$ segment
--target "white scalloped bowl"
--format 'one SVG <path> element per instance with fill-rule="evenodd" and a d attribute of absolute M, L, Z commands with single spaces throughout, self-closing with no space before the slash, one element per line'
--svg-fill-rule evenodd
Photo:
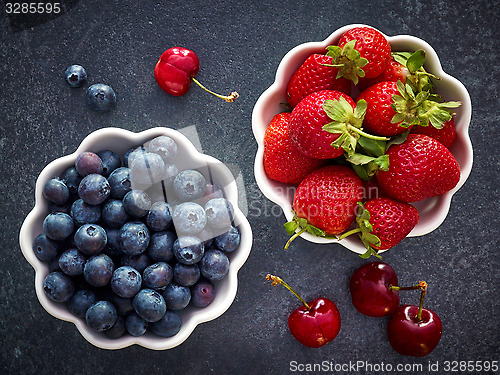
<path fill-rule="evenodd" d="M 440 196 L 426 199 L 414 204 L 420 215 L 420 221 L 408 236 L 420 236 L 428 233 L 439 227 L 445 219 L 449 210 L 452 197 L 465 182 L 471 172 L 473 160 L 473 151 L 468 132 L 472 111 L 470 97 L 464 85 L 456 79 L 443 71 L 438 56 L 432 47 L 423 40 L 413 36 L 405 35 L 386 36 L 391 46 L 393 51 L 414 51 L 422 48 L 426 53 L 425 69 L 443 79 L 436 83 L 436 92 L 440 94 L 448 101 L 459 101 L 463 104 L 455 110 L 456 114 L 455 119 L 457 135 L 454 144 L 450 150 L 456 159 L 460 167 L 461 173 L 460 181 L 455 188 Z M 267 177 L 263 165 L 263 157 L 264 147 L 263 142 L 265 130 L 275 114 L 283 112 L 284 108 L 280 103 L 287 103 L 286 90 L 288 82 L 293 74 L 305 60 L 309 56 L 314 53 L 326 53 L 325 48 L 330 45 L 335 45 L 343 34 L 348 30 L 355 27 L 368 26 L 360 24 L 351 24 L 338 29 L 323 41 L 304 43 L 290 50 L 282 59 L 277 70 L 274 83 L 261 94 L 254 107 L 252 115 L 252 129 L 258 145 L 254 168 L 255 178 L 260 189 L 267 198 L 282 207 L 287 221 L 293 219 L 292 208 L 294 186 L 280 183 Z M 351 236 L 340 241 L 316 237 L 306 232 L 301 235 L 305 240 L 316 243 L 337 243 L 359 254 L 364 253 L 366 249 L 356 236 Z"/>
<path fill-rule="evenodd" d="M 162 350 L 176 347 L 186 340 L 198 324 L 215 319 L 228 309 L 236 296 L 237 288 L 237 274 L 249 255 L 252 243 L 252 234 L 250 226 L 246 218 L 238 207 L 238 191 L 233 175 L 225 165 L 213 157 L 199 153 L 193 144 L 181 133 L 172 129 L 159 127 L 136 133 L 117 128 L 106 128 L 95 131 L 86 137 L 74 153 L 54 160 L 43 169 L 36 182 L 35 199 L 35 206 L 27 216 L 22 226 L 19 237 L 21 249 L 25 257 L 35 270 L 35 288 L 38 299 L 47 312 L 57 318 L 74 323 L 86 340 L 98 347 L 106 349 L 119 349 L 135 344 L 151 349 Z M 75 162 L 76 158 L 81 152 L 88 151 L 96 152 L 105 149 L 110 149 L 116 152 L 122 157 L 129 148 L 138 146 L 160 135 L 167 135 L 174 139 L 179 147 L 178 159 L 188 160 L 192 167 L 201 166 L 209 167 L 213 180 L 223 186 L 227 197 L 233 204 L 235 211 L 234 221 L 241 233 L 241 245 L 233 252 L 227 254 L 230 260 L 229 274 L 222 280 L 216 283 L 217 293 L 213 302 L 205 308 L 196 308 L 189 306 L 182 312 L 182 328 L 175 336 L 168 338 L 159 337 L 149 332 L 140 337 L 134 337 L 127 334 L 119 339 L 111 339 L 89 328 L 83 320 L 76 317 L 68 311 L 65 304 L 53 302 L 46 297 L 42 285 L 44 279 L 49 272 L 48 264 L 41 261 L 36 257 L 32 249 L 32 244 L 36 236 L 42 232 L 42 222 L 48 211 L 48 203 L 41 193 L 46 181 L 56 176 L 60 176 L 64 170 Z"/>

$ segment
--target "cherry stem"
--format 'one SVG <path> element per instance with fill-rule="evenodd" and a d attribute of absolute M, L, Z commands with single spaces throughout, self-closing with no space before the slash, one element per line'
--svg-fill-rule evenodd
<path fill-rule="evenodd" d="M 419 309 L 417 315 L 417 320 L 420 321 L 422 320 L 422 316 L 423 304 L 427 289 L 428 284 L 424 281 L 420 281 L 420 283 L 419 283 L 422 287 L 421 297 L 420 298 Z"/>
<path fill-rule="evenodd" d="M 190 78 L 200 87 L 207 92 L 219 98 L 224 100 L 229 103 L 234 101 L 235 99 L 239 97 L 239 94 L 235 91 L 231 93 L 229 94 L 231 95 L 226 96 L 218 94 L 210 90 L 203 85 L 197 80 L 193 77 Z"/>
<path fill-rule="evenodd" d="M 311 308 L 301 296 L 297 293 L 285 282 L 280 278 L 276 276 L 268 274 L 266 276 L 266 280 L 272 281 L 271 285 L 275 286 L 279 284 L 283 285 L 285 287 L 299 299 L 308 310 L 312 309 Z"/>
<path fill-rule="evenodd" d="M 358 133 L 359 134 L 367 138 L 375 140 L 386 141 L 390 139 L 390 138 L 385 137 L 381 136 L 376 136 L 365 132 L 349 124 L 348 125 L 348 129 Z"/>
<path fill-rule="evenodd" d="M 358 233 L 361 231 L 361 228 L 357 227 L 359 228 L 352 229 L 351 231 L 346 232 L 339 237 L 338 238 L 339 241 L 353 234 Z"/>
<path fill-rule="evenodd" d="M 306 228 L 302 228 L 299 232 L 296 233 L 291 237 L 290 238 L 285 245 L 284 249 L 287 250 L 293 240 L 294 240 L 306 231 Z"/>

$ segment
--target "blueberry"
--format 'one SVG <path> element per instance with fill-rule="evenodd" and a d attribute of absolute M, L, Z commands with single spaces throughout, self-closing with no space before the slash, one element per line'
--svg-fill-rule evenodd
<path fill-rule="evenodd" d="M 86 260 L 85 256 L 81 252 L 76 249 L 68 249 L 61 254 L 58 261 L 60 269 L 66 274 L 70 276 L 75 276 L 83 274 L 83 271 Z"/>
<path fill-rule="evenodd" d="M 75 223 L 79 226 L 86 224 L 91 224 L 98 223 L 101 219 L 101 206 L 92 205 L 85 203 L 82 199 L 78 199 L 71 205 L 70 213 Z"/>
<path fill-rule="evenodd" d="M 146 332 L 148 327 L 148 322 L 144 319 L 142 318 L 134 312 L 127 316 L 126 320 L 125 321 L 126 328 L 129 334 L 135 337 L 143 336 Z"/>
<path fill-rule="evenodd" d="M 115 106 L 116 102 L 116 95 L 113 89 L 109 85 L 101 84 L 94 84 L 89 87 L 86 94 L 87 102 L 91 109 L 98 111 L 109 111 Z"/>
<path fill-rule="evenodd" d="M 163 231 L 159 232 L 154 232 L 151 236 L 149 245 L 147 249 L 147 254 L 151 260 L 158 262 L 170 262 L 174 258 L 173 249 L 173 245 L 177 237 L 175 233 L 171 231 Z"/>
<path fill-rule="evenodd" d="M 192 236 L 183 236 L 185 237 L 180 237 L 174 242 L 173 249 L 174 254 L 178 261 L 184 264 L 190 265 L 199 262 L 202 258 L 204 254 L 204 246 L 200 239 L 196 237 Z"/>
<path fill-rule="evenodd" d="M 86 313 L 87 309 L 97 301 L 97 296 L 93 291 L 89 290 L 82 289 L 75 292 L 71 298 L 68 302 L 67 306 L 70 313 L 80 318 L 85 318 Z"/>
<path fill-rule="evenodd" d="M 224 198 L 224 191 L 222 187 L 220 185 L 212 183 L 207 182 L 205 192 L 203 196 L 203 202 L 207 202 L 212 199 L 219 198 Z"/>
<path fill-rule="evenodd" d="M 144 252 L 147 248 L 149 244 L 150 239 L 150 235 L 149 231 L 144 223 L 137 221 L 129 222 L 123 225 L 120 230 L 120 240 L 121 248 L 124 253 L 128 255 L 137 255 Z"/>
<path fill-rule="evenodd" d="M 50 213 L 54 213 L 58 212 L 65 213 L 70 215 L 71 213 L 71 207 L 73 202 L 71 200 L 66 203 L 62 205 L 57 205 L 52 202 L 49 202 L 48 207 L 48 209 Z"/>
<path fill-rule="evenodd" d="M 171 189 L 173 185 L 173 182 L 178 173 L 178 169 L 176 165 L 174 164 L 166 164 L 165 167 L 162 179 L 162 183 L 163 183 L 166 189 Z"/>
<path fill-rule="evenodd" d="M 183 201 L 193 201 L 202 197 L 206 190 L 206 180 L 203 175 L 199 172 L 195 170 L 185 170 L 177 174 L 174 180 L 173 184 L 173 188 L 174 192 L 179 199 Z"/>
<path fill-rule="evenodd" d="M 155 290 L 146 288 L 139 291 L 133 299 L 133 303 L 135 310 L 139 316 L 149 322 L 156 322 L 162 318 L 166 311 L 166 304 L 164 298 Z"/>
<path fill-rule="evenodd" d="M 180 313 L 176 311 L 167 311 L 163 317 L 158 321 L 152 324 L 151 325 L 151 331 L 158 336 L 165 337 L 171 337 L 175 335 L 180 331 L 182 324 L 182 317 Z"/>
<path fill-rule="evenodd" d="M 209 280 L 202 279 L 195 284 L 195 285 L 191 287 L 191 296 L 192 294 L 191 303 L 196 307 L 206 307 L 214 300 L 216 293 L 215 285 Z"/>
<path fill-rule="evenodd" d="M 158 231 L 162 231 L 167 229 L 171 226 L 172 222 L 172 217 L 169 204 L 165 202 L 160 201 L 152 204 L 152 205 L 146 217 L 146 223 L 151 230 Z"/>
<path fill-rule="evenodd" d="M 59 261 L 59 257 L 57 255 L 56 257 L 50 260 L 48 264 L 49 270 L 49 272 L 53 272 L 58 271 L 62 272 L 62 270 L 60 269 L 58 261 Z"/>
<path fill-rule="evenodd" d="M 111 328 L 107 329 L 104 333 L 108 338 L 113 339 L 117 339 L 121 337 L 127 332 L 125 324 L 125 319 L 121 316 L 117 316 L 117 319 L 115 323 Z"/>
<path fill-rule="evenodd" d="M 72 281 L 68 276 L 61 272 L 57 271 L 48 274 L 45 278 L 43 282 L 43 289 L 47 297 L 51 300 L 55 302 L 65 302 L 69 300 L 72 296 L 75 290 L 74 285 Z"/>
<path fill-rule="evenodd" d="M 101 332 L 111 328 L 116 322 L 118 316 L 116 309 L 111 302 L 107 301 L 98 301 L 88 308 L 85 318 L 88 326 L 96 331 Z"/>
<path fill-rule="evenodd" d="M 102 161 L 98 155 L 92 152 L 84 152 L 77 156 L 75 163 L 75 168 L 80 176 L 84 177 L 90 174 L 101 174 L 103 171 L 103 166 Z"/>
<path fill-rule="evenodd" d="M 156 290 L 163 290 L 169 285 L 172 280 L 173 276 L 173 272 L 172 267 L 168 264 L 164 262 L 158 262 L 149 266 L 144 270 L 143 275 L 143 283 L 144 287 Z"/>
<path fill-rule="evenodd" d="M 78 192 L 79 197 L 86 203 L 92 205 L 97 205 L 102 203 L 109 197 L 111 189 L 108 180 L 103 176 L 99 174 L 89 174 L 83 178 L 79 185 Z"/>
<path fill-rule="evenodd" d="M 132 300 L 134 299 L 130 298 L 124 298 L 112 293 L 110 297 L 110 303 L 111 301 L 117 310 L 118 315 L 126 316 L 127 315 L 134 311 L 135 311 L 133 305 Z"/>
<path fill-rule="evenodd" d="M 111 288 L 115 294 L 121 297 L 126 298 L 130 298 L 134 296 L 141 289 L 142 279 L 141 275 L 137 270 L 132 267 L 128 266 L 121 266 L 114 271 L 111 281 Z"/>
<path fill-rule="evenodd" d="M 123 201 L 124 207 L 127 212 L 133 217 L 140 218 L 146 216 L 148 212 L 152 205 L 150 197 L 144 191 L 138 190 L 131 190 L 124 196 Z"/>
<path fill-rule="evenodd" d="M 87 74 L 85 70 L 81 65 L 76 65 L 76 64 L 68 67 L 65 71 L 65 79 L 66 81 L 71 87 L 76 88 L 80 87 L 86 82 L 87 78 Z"/>
<path fill-rule="evenodd" d="M 46 216 L 43 222 L 43 229 L 45 233 L 50 239 L 59 241 L 63 240 L 67 238 L 73 233 L 74 227 L 73 219 L 67 214 L 58 212 L 56 213 L 51 213 Z"/>
<path fill-rule="evenodd" d="M 109 177 L 112 172 L 118 168 L 121 167 L 121 160 L 117 153 L 113 151 L 109 150 L 104 150 L 97 152 L 97 154 L 101 159 L 103 165 L 103 169 L 102 174 L 105 177 Z"/>
<path fill-rule="evenodd" d="M 233 220 L 234 216 L 234 210 L 233 206 L 230 201 L 224 198 L 215 198 L 208 201 L 205 205 L 205 211 L 207 218 L 208 224 L 217 229 L 229 228 Z"/>
<path fill-rule="evenodd" d="M 138 151 L 143 149 L 138 149 L 137 154 L 132 158 L 130 158 L 128 163 L 132 180 L 140 184 L 152 184 L 160 181 L 164 174 L 165 165 L 163 160 L 158 154 Z"/>
<path fill-rule="evenodd" d="M 100 226 L 96 224 L 84 224 L 77 230 L 74 236 L 75 244 L 79 250 L 85 254 L 89 255 L 93 255 L 97 254 L 103 250 L 107 243 L 107 235 L 105 230 Z"/>
<path fill-rule="evenodd" d="M 238 248 L 240 243 L 241 239 L 240 231 L 235 227 L 231 226 L 228 232 L 226 232 L 218 236 L 213 240 L 217 248 L 225 252 L 231 252 Z"/>
<path fill-rule="evenodd" d="M 185 234 L 196 234 L 202 231 L 207 223 L 207 219 L 206 214 L 202 207 L 199 204 L 191 202 L 185 202 L 175 207 L 172 217 L 173 222 L 175 227 L 178 232 Z"/>
<path fill-rule="evenodd" d="M 121 200 L 131 189 L 132 191 L 130 176 L 130 169 L 125 167 L 121 167 L 116 169 L 112 172 L 108 178 L 109 183 L 111 191 L 110 195 L 112 198 Z"/>
<path fill-rule="evenodd" d="M 200 263 L 200 269 L 202 274 L 206 279 L 211 280 L 222 280 L 227 274 L 229 270 L 229 260 L 227 256 L 221 251 L 216 249 L 212 249 L 206 251 Z"/>
<path fill-rule="evenodd" d="M 191 265 L 187 265 L 180 263 L 176 263 L 174 267 L 173 274 L 173 281 L 178 284 L 182 286 L 191 286 L 195 284 L 199 280 L 201 272 L 199 266 L 196 264 Z"/>
<path fill-rule="evenodd" d="M 114 257 L 118 257 L 123 255 L 121 248 L 119 232 L 119 229 L 106 227 L 107 228 L 104 228 L 106 232 L 107 241 L 107 245 L 103 250 L 103 252 L 110 256 Z"/>
<path fill-rule="evenodd" d="M 103 206 L 102 211 L 102 219 L 106 225 L 112 228 L 119 228 L 124 225 L 128 220 L 129 222 L 130 217 L 125 209 L 122 201 L 113 199 L 109 199 Z"/>
<path fill-rule="evenodd" d="M 149 142 L 147 146 L 149 152 L 157 154 L 162 157 L 165 163 L 173 161 L 177 155 L 178 149 L 177 143 L 169 136 L 158 136 Z"/>
<path fill-rule="evenodd" d="M 133 255 L 123 255 L 121 259 L 121 265 L 126 266 L 126 265 L 130 266 L 134 268 L 141 273 L 152 263 L 151 260 L 146 254 L 142 253 L 143 254 Z"/>
<path fill-rule="evenodd" d="M 87 282 L 92 286 L 99 287 L 107 285 L 110 281 L 112 277 L 114 268 L 114 264 L 112 260 L 108 255 L 104 254 L 100 254 L 92 257 L 88 259 L 84 267 L 84 277 Z"/>
<path fill-rule="evenodd" d="M 60 179 L 64 182 L 68 189 L 71 194 L 77 194 L 79 184 L 82 178 L 82 177 L 78 172 L 75 167 L 76 166 L 69 166 L 63 173 Z"/>
<path fill-rule="evenodd" d="M 33 242 L 33 246 L 32 246 L 34 253 L 38 259 L 44 262 L 49 262 L 58 256 L 59 248 L 59 243 L 47 237 L 46 233 L 42 233 L 37 236 Z"/>
<path fill-rule="evenodd" d="M 57 178 L 54 178 L 47 181 L 44 186 L 42 193 L 45 198 L 57 205 L 63 205 L 68 202 L 69 198 L 69 190 L 63 181 Z"/>
<path fill-rule="evenodd" d="M 167 308 L 170 310 L 181 310 L 185 308 L 189 303 L 191 299 L 191 293 L 190 288 L 173 283 L 170 283 L 162 293 L 163 296 L 166 302 Z"/>

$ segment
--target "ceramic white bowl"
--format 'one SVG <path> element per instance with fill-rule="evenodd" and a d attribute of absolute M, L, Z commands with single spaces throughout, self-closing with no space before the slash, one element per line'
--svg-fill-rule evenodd
<path fill-rule="evenodd" d="M 440 196 L 426 199 L 414 204 L 420 215 L 420 221 L 408 236 L 420 236 L 435 230 L 445 219 L 449 210 L 452 197 L 460 188 L 469 176 L 473 161 L 473 151 L 468 132 L 472 109 L 470 97 L 464 85 L 458 80 L 444 72 L 441 66 L 439 58 L 433 48 L 423 40 L 409 35 L 399 35 L 395 36 L 386 36 L 391 46 L 393 51 L 414 51 L 422 48 L 426 53 L 425 69 L 443 79 L 436 83 L 436 92 L 440 94 L 448 101 L 459 101 L 463 104 L 455 110 L 456 114 L 455 118 L 457 134 L 455 142 L 451 149 L 452 153 L 457 160 L 461 171 L 461 178 L 455 188 Z M 285 110 L 281 104 L 286 102 L 286 90 L 289 79 L 307 57 L 314 53 L 326 53 L 325 48 L 330 45 L 335 45 L 343 34 L 351 28 L 367 25 L 353 24 L 338 29 L 321 42 L 308 42 L 295 47 L 286 54 L 279 64 L 274 81 L 270 87 L 263 92 L 255 104 L 252 115 L 252 125 L 254 136 L 258 144 L 258 149 L 255 159 L 254 171 L 257 184 L 265 196 L 273 202 L 281 206 L 288 222 L 293 217 L 292 210 L 293 195 L 295 190 L 293 186 L 280 183 L 270 179 L 266 176 L 263 165 L 263 157 L 264 147 L 263 142 L 265 130 L 274 115 Z M 366 250 L 360 240 L 355 236 L 351 236 L 340 241 L 316 237 L 306 232 L 300 236 L 309 241 L 317 243 L 338 243 L 360 255 Z"/>
<path fill-rule="evenodd" d="M 136 133 L 117 128 L 106 128 L 95 131 L 85 138 L 74 153 L 54 160 L 43 169 L 36 182 L 35 199 L 35 206 L 27 216 L 22 226 L 19 237 L 21 249 L 25 257 L 35 270 L 35 288 L 38 299 L 47 312 L 60 319 L 74 323 L 86 340 L 98 347 L 108 349 L 119 349 L 135 344 L 151 349 L 160 350 L 172 348 L 179 345 L 186 340 L 198 324 L 215 319 L 226 311 L 234 300 L 237 290 L 237 274 L 249 255 L 252 243 L 252 233 L 249 223 L 238 207 L 238 193 L 235 181 L 229 169 L 215 158 L 198 152 L 192 143 L 181 133 L 172 129 L 159 127 Z M 235 209 L 234 221 L 241 233 L 241 245 L 233 252 L 227 254 L 230 260 L 230 269 L 228 275 L 222 280 L 216 283 L 217 293 L 213 302 L 205 308 L 196 308 L 189 306 L 182 312 L 182 328 L 175 336 L 168 338 L 159 337 L 150 333 L 140 337 L 134 337 L 127 334 L 121 338 L 113 340 L 89 328 L 83 320 L 76 317 L 68 311 L 65 304 L 53 302 L 46 297 L 42 287 L 43 280 L 49 272 L 48 265 L 37 258 L 32 250 L 32 244 L 36 236 L 42 232 L 42 222 L 48 211 L 48 201 L 42 196 L 42 190 L 46 181 L 61 174 L 68 167 L 73 164 L 80 153 L 86 151 L 96 152 L 105 149 L 113 150 L 122 157 L 129 148 L 138 146 L 160 135 L 168 135 L 177 142 L 179 149 L 178 158 L 193 167 L 208 167 L 212 174 L 213 180 L 223 186 L 227 197 L 232 203 Z"/>

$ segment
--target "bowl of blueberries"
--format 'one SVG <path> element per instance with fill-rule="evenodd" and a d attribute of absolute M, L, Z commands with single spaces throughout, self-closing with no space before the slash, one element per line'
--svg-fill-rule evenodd
<path fill-rule="evenodd" d="M 107 349 L 120 349 L 134 344 L 157 350 L 173 348 L 186 340 L 198 324 L 215 319 L 227 310 L 235 298 L 237 289 L 237 274 L 249 255 L 252 242 L 252 233 L 248 221 L 239 208 L 237 186 L 231 171 L 217 159 L 198 152 L 189 139 L 176 130 L 159 127 L 136 133 L 117 128 L 100 129 L 87 136 L 73 154 L 56 159 L 45 167 L 37 179 L 35 191 L 35 206 L 25 219 L 19 235 L 21 250 L 35 271 L 35 288 L 38 299 L 47 312 L 60 319 L 74 323 L 82 335 L 93 345 Z"/>

